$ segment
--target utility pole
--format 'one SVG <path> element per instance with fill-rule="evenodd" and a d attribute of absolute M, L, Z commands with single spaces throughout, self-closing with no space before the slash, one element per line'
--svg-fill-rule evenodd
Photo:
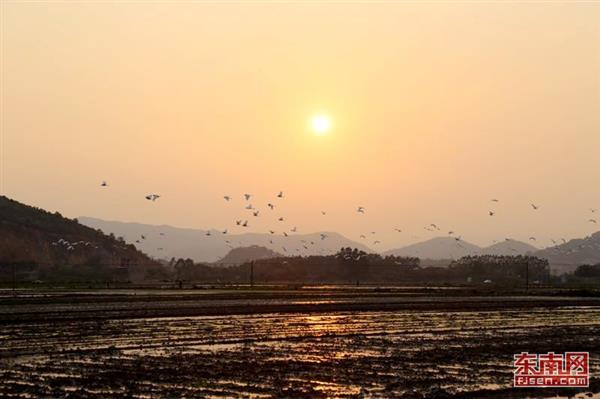
<path fill-rule="evenodd" d="M 529 285 L 529 264 L 527 261 L 526 266 L 526 291 L 528 291 Z"/>
<path fill-rule="evenodd" d="M 250 285 L 252 289 L 254 286 L 254 261 L 251 261 L 250 266 Z"/>
<path fill-rule="evenodd" d="M 13 263 L 13 296 L 16 295 L 16 263 Z"/>

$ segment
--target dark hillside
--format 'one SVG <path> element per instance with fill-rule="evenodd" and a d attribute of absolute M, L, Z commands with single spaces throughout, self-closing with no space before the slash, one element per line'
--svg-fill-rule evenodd
<path fill-rule="evenodd" d="M 250 261 L 264 259 L 279 258 L 284 256 L 265 247 L 254 245 L 247 247 L 240 247 L 231 249 L 228 254 L 214 264 L 228 266 L 235 265 L 239 265 Z"/>
<path fill-rule="evenodd" d="M 53 213 L 12 200 L 4 196 L 0 196 L 0 280 L 12 279 L 15 267 L 20 280 L 36 279 L 47 280 L 140 280 L 150 278 L 158 278 L 162 274 L 160 265 L 132 245 L 128 245 L 122 240 L 80 224 L 77 220 L 72 220 L 64 217 L 57 212 Z"/>

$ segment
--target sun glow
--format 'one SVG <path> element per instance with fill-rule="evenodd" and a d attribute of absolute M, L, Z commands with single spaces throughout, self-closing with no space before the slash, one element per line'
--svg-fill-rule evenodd
<path fill-rule="evenodd" d="M 319 114 L 312 117 L 311 122 L 311 126 L 314 133 L 318 135 L 322 135 L 328 133 L 331 128 L 331 120 L 328 115 Z"/>

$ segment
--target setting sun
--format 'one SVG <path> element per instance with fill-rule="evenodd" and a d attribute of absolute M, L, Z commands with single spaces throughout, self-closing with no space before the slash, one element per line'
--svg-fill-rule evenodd
<path fill-rule="evenodd" d="M 318 135 L 322 135 L 327 133 L 331 127 L 331 120 L 328 115 L 320 114 L 314 116 L 311 120 L 311 126 L 314 133 Z"/>

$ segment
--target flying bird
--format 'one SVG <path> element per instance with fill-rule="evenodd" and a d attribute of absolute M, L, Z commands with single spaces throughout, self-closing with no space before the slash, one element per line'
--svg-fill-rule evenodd
<path fill-rule="evenodd" d="M 209 231 L 207 231 L 206 234 L 206 236 L 211 236 L 211 232 Z"/>
<path fill-rule="evenodd" d="M 270 209 L 273 210 L 275 206 L 271 203 L 269 203 L 267 204 Z"/>
<path fill-rule="evenodd" d="M 536 238 L 532 236 L 533 237 L 529 237 L 529 240 L 532 241 L 536 241 Z"/>
<path fill-rule="evenodd" d="M 276 231 L 270 230 L 269 229 L 270 234 L 274 234 L 275 232 Z"/>
<path fill-rule="evenodd" d="M 357 212 L 361 213 L 365 213 L 365 208 L 361 206 L 360 206 L 357 208 Z"/>
<path fill-rule="evenodd" d="M 236 225 L 241 225 L 242 224 L 242 220 L 236 220 Z"/>
<path fill-rule="evenodd" d="M 228 230 L 226 229 L 222 231 L 222 234 L 225 234 L 223 235 L 227 234 Z"/>
<path fill-rule="evenodd" d="M 244 197 L 247 202 L 252 196 L 251 194 L 244 194 Z"/>
<path fill-rule="evenodd" d="M 589 219 L 589 222 L 596 224 L 598 222 L 594 219 Z"/>
<path fill-rule="evenodd" d="M 145 196 L 145 198 L 148 200 L 154 201 L 159 198 L 160 198 L 160 195 L 154 194 L 150 194 Z"/>
<path fill-rule="evenodd" d="M 499 200 L 497 199 L 491 199 L 491 202 L 499 202 Z"/>
<path fill-rule="evenodd" d="M 402 232 L 402 230 L 398 228 L 395 228 L 394 230 L 400 233 Z"/>
<path fill-rule="evenodd" d="M 277 196 L 279 198 L 283 198 L 283 196 L 284 196 L 282 191 L 280 191 Z"/>
<path fill-rule="evenodd" d="M 250 210 L 254 209 L 252 204 L 248 204 L 245 208 L 245 209 Z"/>
<path fill-rule="evenodd" d="M 326 215 L 326 212 L 325 211 L 321 211 L 322 216 L 323 215 Z"/>
<path fill-rule="evenodd" d="M 223 197 L 226 201 L 230 201 L 231 199 L 231 197 L 226 195 Z"/>
<path fill-rule="evenodd" d="M 378 244 L 381 242 L 377 240 L 373 242 L 374 245 Z"/>
<path fill-rule="evenodd" d="M 297 227 L 295 226 L 289 231 L 294 232 L 298 231 L 297 230 Z"/>
<path fill-rule="evenodd" d="M 591 208 L 590 208 L 590 210 L 593 214 L 594 213 L 599 209 Z"/>
<path fill-rule="evenodd" d="M 143 235 L 141 235 L 141 238 L 145 240 L 147 238 Z"/>
<path fill-rule="evenodd" d="M 327 235 L 323 233 L 320 234 L 321 240 L 323 240 L 327 238 Z"/>
<path fill-rule="evenodd" d="M 242 225 L 243 227 L 247 227 L 248 226 L 248 222 L 246 219 Z"/>
<path fill-rule="evenodd" d="M 108 185 L 106 181 L 102 181 L 101 186 L 103 187 L 107 187 Z"/>
<path fill-rule="evenodd" d="M 491 211 L 489 211 L 489 216 L 494 216 L 495 214 L 495 212 Z"/>
<path fill-rule="evenodd" d="M 257 210 L 253 212 L 253 216 L 257 217 L 258 215 L 259 217 L 259 211 Z"/>
<path fill-rule="evenodd" d="M 283 235 L 286 237 L 288 237 L 287 231 L 286 233 L 284 230 Z"/>
<path fill-rule="evenodd" d="M 366 236 L 361 234 L 360 237 L 361 239 L 365 239 L 366 237 Z"/>
<path fill-rule="evenodd" d="M 531 206 L 534 210 L 538 210 L 539 206 L 535 204 L 532 203 L 530 204 Z"/>
<path fill-rule="evenodd" d="M 285 218 L 281 217 L 277 220 L 280 221 L 284 221 L 284 219 Z"/>

